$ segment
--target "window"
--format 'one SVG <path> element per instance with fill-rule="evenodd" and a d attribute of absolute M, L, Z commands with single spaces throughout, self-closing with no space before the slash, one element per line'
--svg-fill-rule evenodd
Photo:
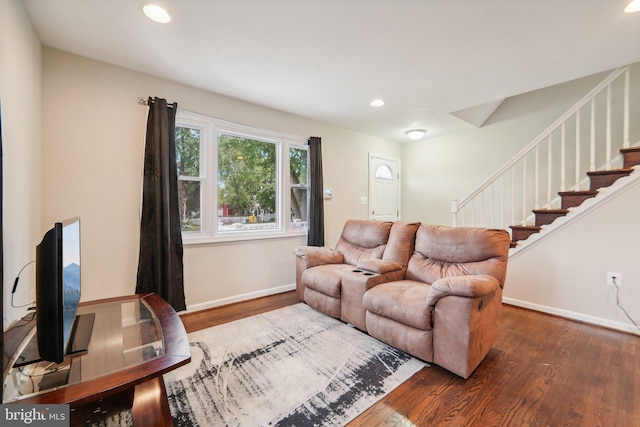
<path fill-rule="evenodd" d="M 308 195 L 308 146 L 303 138 L 243 126 L 180 110 L 176 120 L 176 138 L 179 202 L 184 243 L 192 243 L 277 237 L 288 235 L 305 234 L 307 229 Z"/>
<path fill-rule="evenodd" d="M 377 169 L 375 175 L 376 178 L 383 179 L 392 180 L 393 178 L 393 174 L 390 167 L 387 165 L 380 165 Z"/>
<path fill-rule="evenodd" d="M 306 226 L 308 219 L 308 160 L 308 147 L 291 146 L 289 150 L 289 166 L 290 170 L 289 177 L 291 208 L 291 219 L 292 227 L 299 227 Z"/>

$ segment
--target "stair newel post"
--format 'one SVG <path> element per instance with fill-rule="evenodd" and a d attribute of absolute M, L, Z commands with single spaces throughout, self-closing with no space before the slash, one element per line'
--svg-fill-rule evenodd
<path fill-rule="evenodd" d="M 624 97 L 623 130 L 623 148 L 627 148 L 630 146 L 629 135 L 629 107 L 630 99 L 629 101 L 630 87 L 630 70 L 628 67 L 625 72 L 624 89 Z"/>
<path fill-rule="evenodd" d="M 565 176 L 566 172 L 565 161 L 565 123 L 563 122 L 561 126 L 561 141 L 560 164 L 561 168 L 560 173 L 560 191 L 566 191 L 566 181 Z"/>
<path fill-rule="evenodd" d="M 575 144 L 575 153 L 576 157 L 575 162 L 575 182 L 574 191 L 580 191 L 580 152 L 581 154 L 580 147 L 580 109 L 576 113 L 576 124 L 575 137 L 576 135 Z"/>
<path fill-rule="evenodd" d="M 458 205 L 458 200 L 454 198 L 452 201 L 451 206 L 452 222 L 452 224 L 455 228 L 457 225 Z"/>
<path fill-rule="evenodd" d="M 605 170 L 611 170 L 611 84 L 607 85 L 606 100 L 606 147 L 605 151 L 606 157 Z"/>
<path fill-rule="evenodd" d="M 593 172 L 596 168 L 596 154 L 595 121 L 595 97 L 591 99 L 590 137 L 590 166 L 589 170 Z"/>

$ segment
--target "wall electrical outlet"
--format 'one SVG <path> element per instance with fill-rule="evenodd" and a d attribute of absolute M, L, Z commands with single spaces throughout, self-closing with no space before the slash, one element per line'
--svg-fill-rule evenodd
<path fill-rule="evenodd" d="M 622 278 L 620 273 L 612 272 L 607 272 L 606 281 L 607 285 L 610 286 L 614 286 L 621 287 L 622 283 Z"/>

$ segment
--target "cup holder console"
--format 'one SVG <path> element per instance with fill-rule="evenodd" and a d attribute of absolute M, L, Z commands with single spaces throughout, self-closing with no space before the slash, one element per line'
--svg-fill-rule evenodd
<path fill-rule="evenodd" d="M 375 274 L 375 273 L 367 271 L 364 271 L 360 269 L 355 269 L 351 271 L 355 273 L 361 273 L 366 276 L 374 276 Z"/>

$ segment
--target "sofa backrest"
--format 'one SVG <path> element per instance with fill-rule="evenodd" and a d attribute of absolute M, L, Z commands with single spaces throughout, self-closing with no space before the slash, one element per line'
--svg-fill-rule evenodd
<path fill-rule="evenodd" d="M 343 228 L 342 233 L 336 245 L 335 249 L 344 254 L 344 263 L 357 266 L 358 262 L 370 259 L 381 259 L 388 241 L 390 232 L 393 222 L 387 221 L 349 219 L 345 224 Z"/>
<path fill-rule="evenodd" d="M 413 222 L 395 221 L 391 228 L 388 241 L 382 259 L 387 261 L 391 261 L 401 265 L 406 268 L 409 260 L 414 251 L 414 247 L 416 232 L 421 223 L 417 222 Z"/>
<path fill-rule="evenodd" d="M 421 281 L 430 284 L 439 279 L 445 277 L 480 274 L 494 276 L 499 282 L 501 287 L 504 287 L 508 255 L 510 244 L 510 234 L 505 230 L 470 227 L 453 227 L 422 224 L 417 231 L 414 252 L 410 259 L 406 274 L 406 279 Z"/>

